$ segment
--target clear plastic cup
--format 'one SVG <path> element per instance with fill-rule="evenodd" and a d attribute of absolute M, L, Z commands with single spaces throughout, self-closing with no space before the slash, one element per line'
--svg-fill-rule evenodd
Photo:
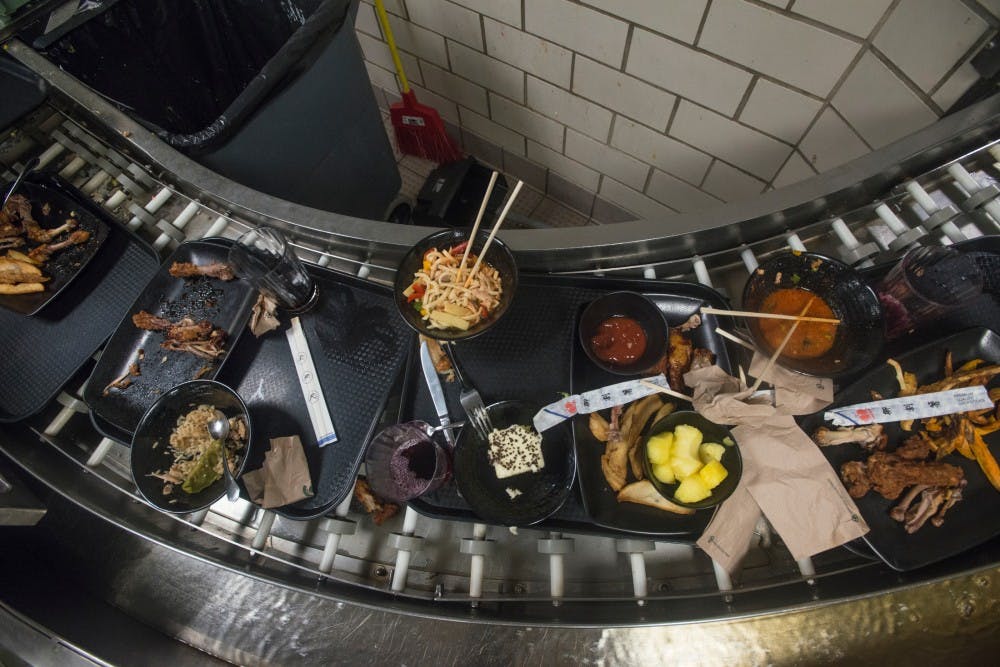
<path fill-rule="evenodd" d="M 398 502 L 406 502 L 437 489 L 451 478 L 452 467 L 450 452 L 428 435 L 429 425 L 421 421 L 413 421 L 387 427 L 378 433 L 370 444 L 366 458 L 366 469 L 367 479 L 374 493 L 382 499 Z"/>
<path fill-rule="evenodd" d="M 235 241 L 229 252 L 229 262 L 240 277 L 247 279 L 260 291 L 276 300 L 281 307 L 289 311 L 300 312 L 309 309 L 317 300 L 318 291 L 314 282 L 282 233 L 272 227 L 262 226 L 247 231 Z"/>

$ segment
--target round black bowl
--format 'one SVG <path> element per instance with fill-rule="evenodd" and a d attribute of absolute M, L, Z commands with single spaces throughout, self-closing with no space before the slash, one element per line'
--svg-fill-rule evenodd
<path fill-rule="evenodd" d="M 162 493 L 164 481 L 150 475 L 155 472 L 169 469 L 173 461 L 170 451 L 169 438 L 180 416 L 201 405 L 213 405 L 228 417 L 242 415 L 247 427 L 247 442 L 238 454 L 237 468 L 230 471 L 237 480 L 243 471 L 252 438 L 250 418 L 244 402 L 232 389 L 218 382 L 209 380 L 193 380 L 176 386 L 165 393 L 148 409 L 139 422 L 132 440 L 131 451 L 131 471 L 134 483 L 145 500 L 162 511 L 180 514 L 194 512 L 210 506 L 225 494 L 225 480 L 224 476 L 196 494 L 188 494 L 178 489 L 168 496 Z"/>
<path fill-rule="evenodd" d="M 735 443 L 728 428 L 710 421 L 698 413 L 691 411 L 675 412 L 652 425 L 642 442 L 642 458 L 646 476 L 651 482 L 660 494 L 672 502 L 687 508 L 698 510 L 711 508 L 721 503 L 733 493 L 738 485 L 742 475 L 742 460 L 737 443 L 726 447 L 721 462 L 728 472 L 727 477 L 714 489 L 709 497 L 696 503 L 684 503 L 675 499 L 673 495 L 680 483 L 668 484 L 660 482 L 652 473 L 653 466 L 648 457 L 647 444 L 650 438 L 661 433 L 674 431 L 678 425 L 690 425 L 700 430 L 703 434 L 703 442 L 713 442 L 724 445 L 723 440 L 728 437 Z"/>
<path fill-rule="evenodd" d="M 467 501 L 475 514 L 487 521 L 508 526 L 528 526 L 544 520 L 562 507 L 571 492 L 576 472 L 576 462 L 571 425 L 568 421 L 541 433 L 544 467 L 537 473 L 529 472 L 499 480 L 487 456 L 488 444 L 468 422 L 462 430 L 456 445 L 453 461 L 453 477 L 463 498 Z M 516 424 L 531 425 L 533 416 L 540 407 L 519 401 L 504 401 L 486 407 L 494 429 L 500 429 Z M 522 494 L 512 499 L 507 492 L 507 488 L 519 489 Z"/>
<path fill-rule="evenodd" d="M 394 287 L 394 297 L 396 305 L 405 322 L 417 332 L 435 340 L 446 341 L 455 341 L 472 338 L 486 331 L 502 317 L 512 302 L 518 283 L 518 272 L 515 260 L 509 248 L 497 237 L 492 241 L 483 260 L 495 268 L 501 277 L 502 292 L 499 304 L 487 318 L 465 331 L 448 329 L 430 329 L 420 315 L 406 299 L 402 292 L 412 283 L 415 272 L 422 266 L 423 256 L 429 249 L 453 247 L 470 238 L 470 229 L 448 229 L 431 234 L 415 244 L 402 260 L 397 270 Z M 478 231 L 471 251 L 477 253 L 488 237 L 488 232 Z M 466 268 L 471 269 L 471 264 Z"/>
<path fill-rule="evenodd" d="M 798 288 L 814 293 L 825 301 L 839 320 L 833 345 L 827 353 L 816 358 L 796 359 L 784 356 L 779 357 L 777 363 L 783 367 L 806 375 L 836 378 L 853 374 L 869 366 L 878 358 L 885 340 L 885 333 L 881 306 L 875 292 L 856 271 L 840 261 L 817 254 L 793 251 L 785 251 L 761 264 L 751 275 L 743 289 L 742 308 L 748 311 L 759 311 L 766 298 L 776 290 Z M 770 356 L 775 350 L 766 342 L 760 327 L 761 319 L 748 317 L 746 322 L 753 340 L 762 352 Z"/>
<path fill-rule="evenodd" d="M 587 355 L 594 364 L 611 373 L 619 375 L 636 375 L 644 373 L 656 365 L 667 349 L 668 329 L 665 319 L 657 306 L 643 295 L 633 292 L 622 291 L 610 293 L 600 297 L 589 304 L 581 315 L 578 329 L 581 345 Z M 630 364 L 625 365 L 608 363 L 598 358 L 592 350 L 591 339 L 596 335 L 599 325 L 605 320 L 617 316 L 625 316 L 636 320 L 646 333 L 647 345 L 643 355 Z"/>

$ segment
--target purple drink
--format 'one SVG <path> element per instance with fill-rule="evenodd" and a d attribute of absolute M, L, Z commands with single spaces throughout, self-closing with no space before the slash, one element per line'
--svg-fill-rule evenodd
<path fill-rule="evenodd" d="M 399 502 L 405 502 L 436 489 L 451 477 L 451 462 L 449 452 L 437 443 L 427 434 L 428 426 L 425 422 L 416 421 L 391 426 L 381 431 L 372 441 L 366 459 L 367 477 L 374 493 L 384 499 Z"/>

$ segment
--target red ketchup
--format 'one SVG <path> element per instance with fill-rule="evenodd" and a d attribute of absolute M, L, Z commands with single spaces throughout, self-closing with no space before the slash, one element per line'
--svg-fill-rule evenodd
<path fill-rule="evenodd" d="M 647 337 L 643 328 L 635 319 L 623 316 L 615 316 L 605 320 L 598 326 L 596 335 L 591 338 L 590 343 L 592 351 L 597 358 L 613 365 L 627 365 L 633 363 L 642 356 L 645 351 L 647 343 Z"/>

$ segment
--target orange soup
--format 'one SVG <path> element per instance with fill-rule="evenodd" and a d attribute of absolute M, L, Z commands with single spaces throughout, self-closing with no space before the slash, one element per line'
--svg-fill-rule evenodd
<path fill-rule="evenodd" d="M 820 358 L 830 350 L 835 340 L 837 325 L 832 323 L 812 322 L 799 322 L 788 343 L 783 350 L 782 356 L 798 359 Z M 767 313 L 797 316 L 803 314 L 803 310 L 812 298 L 812 302 L 804 316 L 824 318 L 837 318 L 825 301 L 813 293 L 798 288 L 778 289 L 766 298 L 760 308 L 761 312 Z M 777 350 L 795 321 L 791 320 L 761 319 L 759 324 L 762 335 L 772 350 Z"/>

